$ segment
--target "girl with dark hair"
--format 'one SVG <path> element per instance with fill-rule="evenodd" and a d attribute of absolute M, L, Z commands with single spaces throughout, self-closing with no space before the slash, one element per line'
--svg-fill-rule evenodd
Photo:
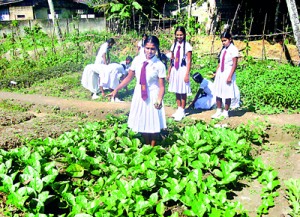
<path fill-rule="evenodd" d="M 139 55 L 135 57 L 131 65 L 127 76 L 117 87 L 113 92 L 106 96 L 113 97 L 117 94 L 119 90 L 128 85 L 128 84 L 135 76 L 137 81 L 132 99 L 128 122 L 128 127 L 132 129 L 133 131 L 141 133 L 144 139 L 146 144 L 153 146 L 155 145 L 160 133 L 161 129 L 166 128 L 166 123 L 165 112 L 163 104 L 163 99 L 165 91 L 165 84 L 166 70 L 165 65 L 161 62 L 160 57 L 161 55 L 159 47 L 159 41 L 157 37 L 153 36 L 149 36 L 146 40 L 144 49 L 145 51 L 145 55 Z"/>
<path fill-rule="evenodd" d="M 184 27 L 178 26 L 175 31 L 175 39 L 173 44 L 170 49 L 172 52 L 171 63 L 168 72 L 167 78 L 169 82 L 169 86 L 168 91 L 176 93 L 176 101 L 178 108 L 172 116 L 177 121 L 181 121 L 185 116 L 185 111 L 187 95 L 191 93 L 190 80 L 189 81 L 191 65 L 192 57 L 192 46 L 186 40 L 186 32 Z"/>
<path fill-rule="evenodd" d="M 115 40 L 112 38 L 111 38 L 106 41 L 106 42 L 101 45 L 97 52 L 95 63 L 96 64 L 106 64 L 106 65 L 110 63 L 109 51 L 115 43 Z"/>
<path fill-rule="evenodd" d="M 216 101 L 217 109 L 216 113 L 211 118 L 225 118 L 225 119 L 229 117 L 228 113 L 231 103 L 231 99 L 238 97 L 238 91 L 235 80 L 236 80 L 236 76 L 235 71 L 237 67 L 239 52 L 237 48 L 232 41 L 231 34 L 227 31 L 223 33 L 220 37 L 223 45 L 223 48 L 220 54 L 220 60 L 217 68 L 214 82 L 215 88 Z M 222 99 L 225 99 L 225 104 L 224 109 L 222 112 Z"/>
<path fill-rule="evenodd" d="M 148 36 L 148 35 L 144 33 L 142 36 L 142 40 L 139 41 L 137 46 L 137 48 L 138 46 L 137 55 L 144 54 L 144 48 L 145 42 Z"/>

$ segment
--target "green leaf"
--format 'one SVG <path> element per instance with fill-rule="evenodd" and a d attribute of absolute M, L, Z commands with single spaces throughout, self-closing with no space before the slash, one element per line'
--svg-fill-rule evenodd
<path fill-rule="evenodd" d="M 132 6 L 137 10 L 142 10 L 142 7 L 138 2 L 134 1 L 133 3 L 132 1 Z"/>
<path fill-rule="evenodd" d="M 67 203 L 73 206 L 77 205 L 76 204 L 75 198 L 73 194 L 69 193 L 63 193 L 62 196 Z"/>
<path fill-rule="evenodd" d="M 173 158 L 172 167 L 176 168 L 180 168 L 183 162 L 180 156 L 179 155 L 175 155 Z"/>
<path fill-rule="evenodd" d="M 0 178 L 1 182 L 0 183 L 2 182 L 2 186 L 0 186 L 0 191 L 2 191 L 6 193 L 14 192 L 15 190 L 15 186 L 13 185 L 13 181 L 11 177 L 5 174 L 0 174 Z"/>
<path fill-rule="evenodd" d="M 27 196 L 32 196 L 32 194 L 34 198 L 35 197 L 37 196 L 36 192 L 33 188 L 29 187 L 25 187 L 27 186 L 23 187 L 20 188 L 16 191 L 18 195 L 22 196 L 26 195 Z"/>
<path fill-rule="evenodd" d="M 84 174 L 84 169 L 81 165 L 77 164 L 71 164 L 71 165 L 67 167 L 66 172 L 73 177 L 77 177 L 79 178 L 83 176 Z"/>
<path fill-rule="evenodd" d="M 149 198 L 149 202 L 151 205 L 155 205 L 157 203 L 158 199 L 158 193 L 156 192 L 154 193 L 152 193 Z"/>
<path fill-rule="evenodd" d="M 163 215 L 165 211 L 165 207 L 163 202 L 159 202 L 156 207 L 156 211 L 158 215 L 163 216 Z"/>
<path fill-rule="evenodd" d="M 35 191 L 40 192 L 41 192 L 44 186 L 43 187 L 43 182 L 40 178 L 36 177 L 32 179 L 29 183 L 29 187 L 32 187 Z"/>

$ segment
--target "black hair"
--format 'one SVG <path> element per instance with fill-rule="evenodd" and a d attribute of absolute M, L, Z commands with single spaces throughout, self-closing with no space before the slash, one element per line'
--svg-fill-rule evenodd
<path fill-rule="evenodd" d="M 183 53 L 184 55 L 182 59 L 182 66 L 185 65 L 186 65 L 185 57 L 185 53 L 186 37 L 186 31 L 184 27 L 182 26 L 177 26 L 177 28 L 176 28 L 174 33 L 176 36 L 176 32 L 179 31 L 180 31 L 184 34 L 183 47 Z M 174 43 L 174 46 L 172 52 L 174 55 L 175 46 L 176 48 L 177 40 L 175 36 Z"/>
<path fill-rule="evenodd" d="M 145 32 L 143 35 L 142 33 L 142 38 L 145 37 L 146 37 L 146 39 L 142 39 L 142 47 L 146 46 L 145 45 L 145 41 L 147 40 L 148 36 Z"/>
<path fill-rule="evenodd" d="M 221 40 L 223 38 L 229 39 L 233 38 L 232 37 L 229 31 L 229 30 L 227 30 L 223 32 L 220 36 Z M 226 49 L 225 45 L 224 47 L 223 45 L 217 57 L 218 59 L 218 63 L 220 63 L 220 56 L 223 49 Z M 230 43 L 234 44 L 232 40 L 231 39 Z"/>
<path fill-rule="evenodd" d="M 160 44 L 159 39 L 155 36 L 150 36 L 145 40 L 145 44 L 148 43 L 153 43 L 156 48 L 158 52 L 158 58 L 161 59 L 161 55 L 160 48 L 159 49 Z"/>
<path fill-rule="evenodd" d="M 220 38 L 224 38 L 231 39 L 232 36 L 231 35 L 229 32 L 230 31 L 226 31 L 222 33 L 220 37 Z"/>
<path fill-rule="evenodd" d="M 198 72 L 194 73 L 192 77 L 195 82 L 198 83 L 202 83 L 203 79 L 204 79 L 202 75 Z"/>
<path fill-rule="evenodd" d="M 113 38 L 109 38 L 106 42 L 109 44 L 115 44 L 115 40 Z"/>
<path fill-rule="evenodd" d="M 133 59 L 131 56 L 127 56 L 126 59 L 127 61 L 128 59 L 131 63 Z"/>

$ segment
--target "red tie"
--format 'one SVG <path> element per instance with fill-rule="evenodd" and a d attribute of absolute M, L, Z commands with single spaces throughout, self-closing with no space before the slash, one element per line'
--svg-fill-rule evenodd
<path fill-rule="evenodd" d="M 146 60 L 143 64 L 141 71 L 140 79 L 141 89 L 141 95 L 143 100 L 146 100 L 148 97 L 146 83 L 146 67 L 148 63 Z"/>
<path fill-rule="evenodd" d="M 225 71 L 224 70 L 224 64 L 225 60 L 226 50 L 225 50 L 222 57 L 221 64 L 221 72 Z"/>
<path fill-rule="evenodd" d="M 179 67 L 180 53 L 180 48 L 181 48 L 179 45 L 176 53 L 175 62 L 175 68 L 177 71 Z"/>

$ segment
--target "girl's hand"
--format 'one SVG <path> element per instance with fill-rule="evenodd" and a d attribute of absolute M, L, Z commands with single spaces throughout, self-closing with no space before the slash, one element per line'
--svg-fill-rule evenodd
<path fill-rule="evenodd" d="M 186 74 L 184 78 L 185 83 L 188 83 L 189 81 L 189 74 Z"/>
<path fill-rule="evenodd" d="M 230 76 L 228 77 L 226 82 L 228 83 L 226 84 L 230 84 L 232 81 L 232 77 Z"/>
<path fill-rule="evenodd" d="M 115 98 L 115 97 L 117 93 L 117 91 L 115 90 L 110 93 L 106 95 L 106 97 Z"/>
<path fill-rule="evenodd" d="M 156 102 L 155 104 L 154 102 L 154 107 L 159 110 L 162 108 L 162 102 Z"/>

